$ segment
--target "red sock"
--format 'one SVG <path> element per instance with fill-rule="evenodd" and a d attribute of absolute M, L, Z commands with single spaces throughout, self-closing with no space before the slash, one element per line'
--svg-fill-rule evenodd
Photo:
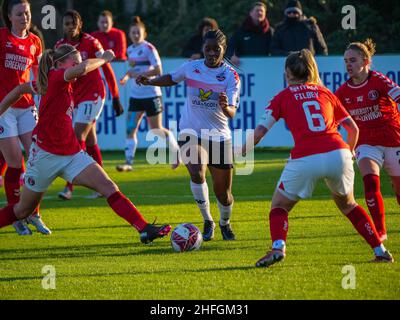
<path fill-rule="evenodd" d="M 0 175 L 3 176 L 4 176 L 5 172 L 7 168 L 7 164 L 4 157 L 2 153 L 0 151 Z"/>
<path fill-rule="evenodd" d="M 396 195 L 397 201 L 400 206 L 400 195 Z"/>
<path fill-rule="evenodd" d="M 385 219 L 385 214 L 384 203 L 382 195 L 380 189 L 380 177 L 373 174 L 369 174 L 363 177 L 366 203 L 367 205 L 373 221 L 377 230 L 380 235 L 386 234 Z"/>
<path fill-rule="evenodd" d="M 288 212 L 285 210 L 281 208 L 273 208 L 270 212 L 269 218 L 270 222 L 270 229 L 272 243 L 273 242 L 277 240 L 283 240 L 286 242 L 288 230 Z"/>
<path fill-rule="evenodd" d="M 351 222 L 360 235 L 366 240 L 369 245 L 373 248 L 380 246 L 381 242 L 378 236 L 374 223 L 366 212 L 361 206 L 357 206 L 346 216 Z"/>
<path fill-rule="evenodd" d="M 103 165 L 101 152 L 99 147 L 97 143 L 96 145 L 92 146 L 86 146 L 87 153 L 102 167 Z"/>
<path fill-rule="evenodd" d="M 1 209 L 0 210 L 0 228 L 11 225 L 12 224 L 18 220 L 15 215 L 14 212 L 13 207 L 14 209 L 14 204 L 11 204 Z"/>
<path fill-rule="evenodd" d="M 6 173 L 5 172 L 4 184 L 7 200 L 9 204 L 14 204 L 18 203 L 20 196 L 20 177 L 22 170 L 21 168 L 14 168 L 8 167 Z"/>
<path fill-rule="evenodd" d="M 113 194 L 107 199 L 108 203 L 115 213 L 116 213 L 137 229 L 140 233 L 148 224 L 137 209 L 128 198 L 127 198 L 120 192 L 118 191 Z"/>

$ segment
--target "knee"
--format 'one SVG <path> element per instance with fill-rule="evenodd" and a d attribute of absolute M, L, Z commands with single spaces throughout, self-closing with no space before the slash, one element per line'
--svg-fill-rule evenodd
<path fill-rule="evenodd" d="M 224 190 L 226 191 L 215 192 L 217 198 L 220 203 L 225 206 L 229 206 L 233 203 L 234 199 L 232 194 L 230 190 Z"/>
<path fill-rule="evenodd" d="M 202 184 L 206 181 L 205 176 L 204 176 L 199 172 L 195 172 L 197 173 L 190 173 L 191 179 L 192 182 L 196 184 Z"/>
<path fill-rule="evenodd" d="M 118 186 L 110 179 L 107 180 L 101 184 L 97 191 L 105 197 L 107 198 L 116 192 L 120 191 L 119 190 Z"/>

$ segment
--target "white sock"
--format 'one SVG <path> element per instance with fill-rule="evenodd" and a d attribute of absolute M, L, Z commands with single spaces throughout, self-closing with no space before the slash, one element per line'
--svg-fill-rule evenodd
<path fill-rule="evenodd" d="M 135 156 L 137 145 L 138 142 L 136 137 L 134 138 L 127 138 L 125 141 L 125 151 L 126 163 L 131 164 L 133 164 L 133 160 Z"/>
<path fill-rule="evenodd" d="M 382 243 L 380 246 L 374 248 L 374 254 L 377 256 L 382 256 L 386 250 L 386 249 Z"/>
<path fill-rule="evenodd" d="M 229 224 L 230 222 L 230 218 L 232 214 L 233 205 L 233 201 L 231 205 L 227 206 L 222 205 L 217 199 L 217 202 L 220 214 L 220 224 L 221 226 L 225 226 Z"/>
<path fill-rule="evenodd" d="M 210 208 L 209 193 L 208 186 L 206 181 L 202 184 L 197 184 L 191 181 L 190 182 L 190 186 L 195 200 L 200 210 L 204 220 L 214 221 L 213 220 L 213 219 L 210 212 Z"/>
<path fill-rule="evenodd" d="M 281 251 L 285 252 L 286 245 L 284 240 L 278 240 L 274 241 L 272 245 L 272 249 L 279 250 L 283 250 Z"/>

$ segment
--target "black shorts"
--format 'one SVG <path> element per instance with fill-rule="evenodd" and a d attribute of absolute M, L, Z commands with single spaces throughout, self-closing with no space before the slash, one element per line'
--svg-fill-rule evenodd
<path fill-rule="evenodd" d="M 162 98 L 160 95 L 159 97 L 149 98 L 142 99 L 130 98 L 129 107 L 129 112 L 141 112 L 145 111 L 147 117 L 151 117 L 157 115 L 163 111 L 163 107 Z"/>
<path fill-rule="evenodd" d="M 231 140 L 219 141 L 206 140 L 192 135 L 185 134 L 181 134 L 178 143 L 180 147 L 181 155 L 183 162 L 188 162 L 196 164 L 207 164 L 207 165 L 215 168 L 228 170 L 233 168 L 233 155 L 232 142 Z M 195 150 L 190 147 L 194 145 L 201 146 L 203 150 L 207 153 L 205 159 L 201 159 L 198 154 L 194 155 L 191 155 L 191 150 Z M 197 147 L 196 150 L 200 150 Z"/>

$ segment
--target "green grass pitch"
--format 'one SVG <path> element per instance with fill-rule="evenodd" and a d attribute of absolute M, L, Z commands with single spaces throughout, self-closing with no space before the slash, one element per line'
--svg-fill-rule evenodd
<path fill-rule="evenodd" d="M 249 176 L 235 176 L 233 190 L 235 201 L 232 224 L 238 239 L 232 242 L 222 241 L 218 226 L 214 241 L 204 243 L 199 251 L 186 253 L 174 253 L 167 237 L 146 246 L 140 243 L 137 232 L 111 211 L 104 199 L 88 200 L 83 197 L 92 193 L 84 188 L 77 188 L 73 200 L 66 202 L 57 199 L 57 192 L 63 188 L 64 181 L 58 179 L 49 190 L 40 208 L 45 221 L 54 233 L 47 237 L 35 232 L 33 236 L 18 237 L 11 226 L 0 230 L 0 299 L 253 299 L 400 299 L 400 264 L 374 264 L 369 262 L 373 257 L 372 251 L 333 204 L 323 183 L 319 184 L 312 199 L 303 201 L 290 213 L 286 261 L 267 269 L 255 269 L 254 264 L 270 247 L 268 217 L 271 196 L 288 155 L 287 151 L 271 152 L 256 152 L 255 172 Z M 107 153 L 105 157 L 105 169 L 128 197 L 132 200 L 151 223 L 156 216 L 159 223 L 169 222 L 173 227 L 183 222 L 191 222 L 202 228 L 202 219 L 191 195 L 188 175 L 184 166 L 173 172 L 167 165 L 150 166 L 146 163 L 144 153 L 139 153 L 135 170 L 130 173 L 117 173 L 114 168 L 123 157 L 122 153 Z M 393 194 L 387 175 L 382 174 L 382 186 L 387 213 L 388 240 L 385 245 L 400 260 L 400 222 L 399 207 Z M 54 266 L 56 271 L 56 290 L 42 289 L 42 268 L 46 265 Z M 356 272 L 356 289 L 342 289 L 342 267 L 352 265 Z M 355 191 L 359 203 L 365 207 L 360 176 L 357 171 Z M 220 218 L 209 178 L 212 212 L 216 221 Z M 3 206 L 5 197 L 2 189 L 1 199 Z"/>

